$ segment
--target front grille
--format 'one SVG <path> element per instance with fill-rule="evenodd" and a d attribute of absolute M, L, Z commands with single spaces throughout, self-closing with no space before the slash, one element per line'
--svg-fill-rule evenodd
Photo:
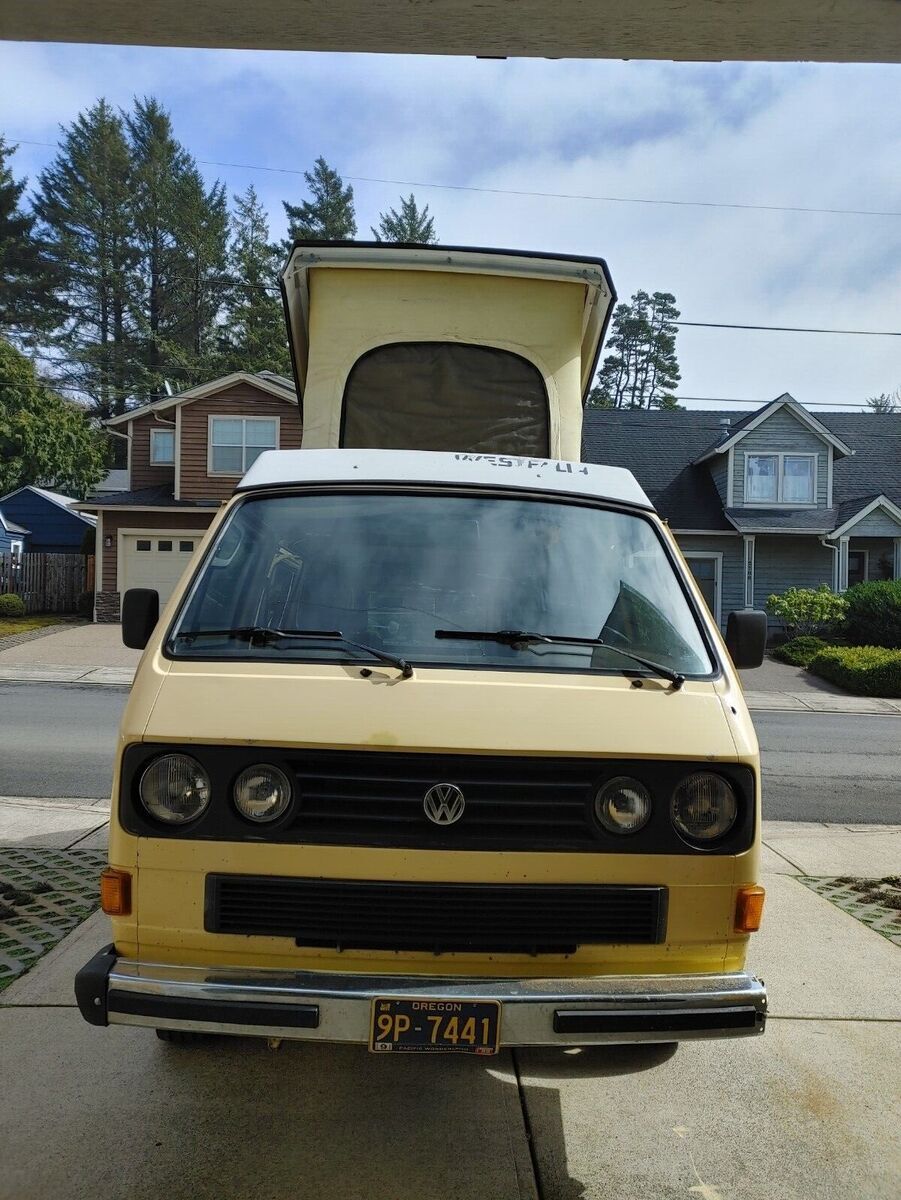
<path fill-rule="evenodd" d="M 650 886 L 424 884 L 215 874 L 207 876 L 205 929 L 209 932 L 290 937 L 300 946 L 355 950 L 547 954 L 571 953 L 584 944 L 654 944 L 665 939 L 666 888 Z"/>
<path fill-rule="evenodd" d="M 606 764 L 598 761 L 537 758 L 341 752 L 311 753 L 293 764 L 298 787 L 299 805 L 293 827 L 302 840 L 314 843 L 394 845 L 428 848 L 597 848 L 597 832 L 589 811 L 598 780 L 605 772 Z M 437 826 L 427 819 L 423 806 L 424 795 L 435 783 L 452 783 L 461 789 L 465 798 L 465 816 L 452 826 Z"/>

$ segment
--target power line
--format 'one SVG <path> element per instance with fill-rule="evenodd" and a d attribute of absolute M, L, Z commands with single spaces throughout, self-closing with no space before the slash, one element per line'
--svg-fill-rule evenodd
<path fill-rule="evenodd" d="M 572 193 L 557 193 L 519 189 L 500 188 L 373 177 L 366 177 L 347 174 L 342 177 L 352 182 L 498 195 L 607 203 L 649 205 L 811 214 L 901 218 L 901 211 L 887 210 L 866 210 L 820 207 L 745 203 Z M 307 173 L 301 168 L 276 167 L 253 164 L 196 159 L 197 164 L 214 167 L 301 176 Z M 56 144 L 11 137 L 16 143 L 58 149 Z"/>
<path fill-rule="evenodd" d="M 687 321 L 678 320 L 671 323 L 681 327 L 693 327 L 719 329 L 743 330 L 841 335 L 901 337 L 901 331 L 883 331 L 855 329 L 834 329 L 807 327 L 791 327 L 745 324 L 740 324 Z"/>

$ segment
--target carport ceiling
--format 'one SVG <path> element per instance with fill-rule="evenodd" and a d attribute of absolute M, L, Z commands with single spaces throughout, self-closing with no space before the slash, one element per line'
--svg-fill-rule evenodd
<path fill-rule="evenodd" d="M 901 0 L 555 0 L 323 0 L 145 0 L 139 4 L 109 0 L 0 0 L 0 37 L 12 40 L 216 47 L 504 56 L 687 60 L 795 60 L 901 62 Z"/>

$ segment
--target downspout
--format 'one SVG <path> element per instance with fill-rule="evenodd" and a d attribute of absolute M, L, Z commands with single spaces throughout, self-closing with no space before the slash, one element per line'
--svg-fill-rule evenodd
<path fill-rule="evenodd" d="M 837 593 L 839 589 L 839 578 L 838 561 L 835 556 L 840 552 L 840 544 L 829 543 L 824 535 L 818 538 L 819 543 L 825 548 L 832 551 L 833 555 L 833 573 L 832 590 Z"/>

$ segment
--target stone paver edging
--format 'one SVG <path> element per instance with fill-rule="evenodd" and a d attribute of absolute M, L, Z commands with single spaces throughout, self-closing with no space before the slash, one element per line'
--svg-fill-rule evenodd
<path fill-rule="evenodd" d="M 24 633 L 0 636 L 0 652 L 54 634 L 67 630 L 75 626 L 76 622 L 60 622 L 56 624 L 44 626 Z"/>

